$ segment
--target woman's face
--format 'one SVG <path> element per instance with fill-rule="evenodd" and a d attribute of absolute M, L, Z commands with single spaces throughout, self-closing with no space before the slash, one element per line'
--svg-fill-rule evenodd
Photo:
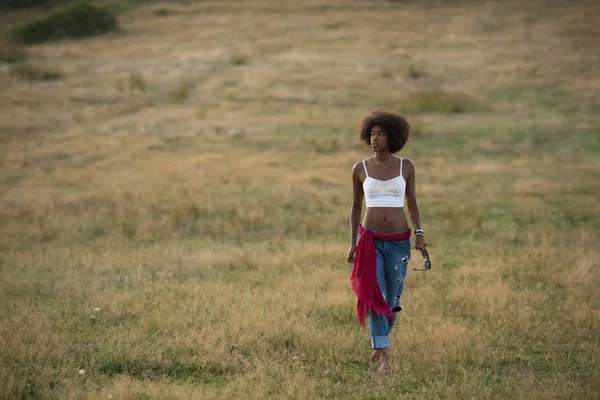
<path fill-rule="evenodd" d="M 372 150 L 375 152 L 380 152 L 384 150 L 389 149 L 388 137 L 385 131 L 380 127 L 376 125 L 372 128 L 371 133 L 370 141 Z"/>

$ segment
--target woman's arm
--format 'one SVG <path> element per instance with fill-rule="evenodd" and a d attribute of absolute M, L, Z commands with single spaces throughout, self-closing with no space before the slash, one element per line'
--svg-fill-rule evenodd
<path fill-rule="evenodd" d="M 354 254 L 356 249 L 357 235 L 358 227 L 362 213 L 362 206 L 364 194 L 361 180 L 360 179 L 362 166 L 361 162 L 354 165 L 352 175 L 353 199 L 350 214 L 351 244 L 347 259 L 348 262 L 354 262 Z"/>
<path fill-rule="evenodd" d="M 420 217 L 420 214 L 416 197 L 416 177 L 415 168 L 413 162 L 408 159 L 403 159 L 404 167 L 407 171 L 406 190 L 406 201 L 408 208 L 411 221 L 415 229 L 422 229 Z M 421 250 L 426 248 L 427 244 L 423 235 L 415 235 L 415 245 L 417 249 Z"/>

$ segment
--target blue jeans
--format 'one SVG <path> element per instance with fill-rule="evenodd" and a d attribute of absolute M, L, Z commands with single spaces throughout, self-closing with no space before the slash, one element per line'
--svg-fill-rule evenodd
<path fill-rule="evenodd" d="M 374 239 L 374 243 L 377 257 L 377 279 L 384 298 L 391 308 L 399 307 L 401 309 L 400 303 L 402 296 L 404 282 L 410 257 L 410 239 L 399 241 L 385 241 Z M 378 315 L 371 310 L 370 317 L 370 331 L 373 349 L 386 349 L 390 347 L 389 335 L 390 335 L 395 322 L 384 315 Z M 396 318 L 400 311 L 396 311 L 394 315 Z"/>

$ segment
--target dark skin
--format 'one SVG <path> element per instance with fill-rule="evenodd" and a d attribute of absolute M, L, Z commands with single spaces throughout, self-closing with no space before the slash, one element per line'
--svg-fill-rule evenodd
<path fill-rule="evenodd" d="M 400 159 L 391 153 L 387 133 L 379 126 L 375 125 L 371 130 L 370 143 L 375 155 L 365 161 L 367 170 L 372 178 L 383 181 L 389 180 L 397 177 L 400 170 Z M 409 228 L 407 219 L 403 207 L 367 207 L 362 223 L 364 228 L 383 233 L 396 233 L 405 231 Z M 351 244 L 347 257 L 348 263 L 353 263 L 355 258 L 358 226 L 360 221 L 364 196 L 363 183 L 367 176 L 362 161 L 354 165 L 352 174 L 353 190 L 353 201 L 350 215 L 351 229 Z M 411 221 L 415 228 L 421 228 L 420 214 L 416 198 L 416 183 L 414 163 L 408 159 L 404 159 L 402 163 L 402 174 L 406 183 L 405 203 L 408 207 Z M 378 373 L 390 373 L 392 367 L 385 349 L 375 349 L 369 359 L 373 362 L 381 362 Z M 415 235 L 415 247 L 421 251 L 428 246 L 423 235 Z"/>
<path fill-rule="evenodd" d="M 400 159 L 390 153 L 387 133 L 379 126 L 374 126 L 371 132 L 371 147 L 375 155 L 365 161 L 370 177 L 380 180 L 388 180 L 397 177 L 400 169 Z M 382 233 L 396 233 L 406 231 L 408 227 L 408 223 L 403 207 L 373 207 L 367 208 L 362 223 L 363 227 Z M 362 161 L 354 165 L 352 174 L 353 190 L 353 201 L 350 214 L 351 232 L 351 245 L 347 257 L 348 263 L 353 263 L 356 249 L 357 233 L 361 217 L 364 194 L 362 185 L 366 177 Z M 420 214 L 416 198 L 415 169 L 412 160 L 403 159 L 403 176 L 406 182 L 405 204 L 408 208 L 411 221 L 415 228 L 421 228 Z M 415 247 L 420 250 L 425 249 L 427 245 L 425 238 L 419 235 L 415 237 Z"/>

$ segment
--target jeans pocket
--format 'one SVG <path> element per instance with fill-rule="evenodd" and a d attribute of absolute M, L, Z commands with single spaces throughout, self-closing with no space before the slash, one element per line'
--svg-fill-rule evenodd
<path fill-rule="evenodd" d="M 393 241 L 394 244 L 399 247 L 404 249 L 405 248 L 410 250 L 410 244 L 411 246 L 410 239 L 406 239 L 404 240 L 399 240 Z"/>
<path fill-rule="evenodd" d="M 410 239 L 405 239 L 407 240 L 403 240 L 393 241 L 394 245 L 398 247 L 400 251 L 405 253 L 406 259 L 409 260 L 411 256 L 410 249 L 411 244 Z"/>

